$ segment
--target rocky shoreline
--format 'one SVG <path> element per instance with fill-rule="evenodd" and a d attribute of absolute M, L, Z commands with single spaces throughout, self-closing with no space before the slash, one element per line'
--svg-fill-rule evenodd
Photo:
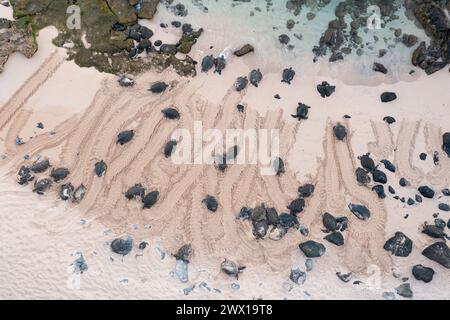
<path fill-rule="evenodd" d="M 370 48 L 371 43 L 363 43 L 363 39 L 360 35 L 361 30 L 367 33 L 371 16 L 367 11 L 370 6 L 374 5 L 380 8 L 380 27 L 384 26 L 387 22 L 399 19 L 397 12 L 401 7 L 405 7 L 407 17 L 415 22 L 418 27 L 423 29 L 431 40 L 430 45 L 427 47 L 425 42 L 421 42 L 419 46 L 413 51 L 411 59 L 413 65 L 422 68 L 427 74 L 431 74 L 447 66 L 450 62 L 450 23 L 447 16 L 450 5 L 450 1 L 438 1 L 406 0 L 400 6 L 398 2 L 381 0 L 367 1 L 346 0 L 339 3 L 335 11 L 336 19 L 329 22 L 328 28 L 321 37 L 318 45 L 312 49 L 317 58 L 329 54 L 329 62 L 343 60 L 345 56 L 356 50 L 357 55 L 362 55 L 368 44 Z M 417 36 L 403 33 L 401 29 L 391 29 L 395 38 L 395 43 L 403 43 L 407 48 L 416 46 L 418 41 Z M 352 19 L 351 24 L 346 23 L 345 19 L 349 14 Z M 378 52 L 380 57 L 384 55 L 386 50 Z M 374 42 L 381 40 L 374 37 Z"/>
<path fill-rule="evenodd" d="M 35 39 L 33 30 L 26 20 L 20 19 L 17 21 L 11 21 L 1 18 L 0 21 L 0 73 L 2 72 L 5 64 L 12 53 L 19 52 L 28 58 L 30 58 L 34 55 L 38 48 Z"/>
<path fill-rule="evenodd" d="M 66 12 L 69 4 L 64 1 L 32 0 L 14 0 L 10 2 L 14 10 L 14 17 L 22 21 L 26 21 L 26 26 L 36 31 L 53 24 L 59 31 L 59 36 L 53 40 L 54 44 L 60 47 L 64 47 L 68 50 L 69 60 L 74 60 L 80 67 L 95 67 L 98 71 L 116 74 L 123 74 L 128 73 L 137 74 L 150 69 L 161 70 L 171 66 L 182 76 L 195 76 L 195 61 L 188 55 L 195 41 L 200 35 L 202 31 L 194 31 L 188 24 L 184 30 L 183 35 L 176 44 L 164 44 L 152 43 L 149 39 L 153 34 L 152 30 L 148 38 L 141 37 L 137 39 L 133 34 L 138 33 L 141 27 L 138 23 L 138 19 L 152 19 L 157 9 L 160 0 L 139 1 L 135 0 L 79 0 L 71 2 L 80 7 L 82 13 L 81 30 L 70 30 L 66 24 L 68 16 Z M 137 54 L 136 50 L 140 53 L 147 52 L 138 59 L 133 59 Z M 184 58 L 175 57 L 178 52 L 185 54 Z M 140 43 L 141 39 L 147 39 L 145 47 Z M 182 23 L 173 23 L 178 27 L 182 27 Z"/>
<path fill-rule="evenodd" d="M 184 25 L 175 17 L 186 17 L 189 11 L 183 4 L 170 0 L 93 0 L 83 0 L 71 1 L 81 8 L 83 14 L 82 30 L 69 30 L 66 24 L 68 4 L 63 1 L 31 0 L 13 0 L 14 16 L 24 24 L 36 31 L 53 24 L 59 31 L 59 35 L 54 41 L 55 45 L 68 48 L 69 59 L 73 59 L 80 67 L 94 67 L 100 71 L 115 74 L 136 74 L 149 69 L 162 70 L 172 66 L 181 76 L 196 76 L 195 66 L 197 62 L 188 55 L 202 32 L 201 27 L 195 32 L 189 24 L 189 32 L 184 32 L 178 42 L 164 44 L 158 39 L 146 38 L 145 44 L 141 44 L 132 34 L 141 27 L 137 19 L 152 19 L 159 5 L 164 6 L 175 15 L 171 25 L 161 24 L 161 28 L 180 28 Z M 389 48 L 394 47 L 398 44 L 411 48 L 411 63 L 430 74 L 448 66 L 450 59 L 450 23 L 446 14 L 450 8 L 450 1 L 418 1 L 406 0 L 402 2 L 396 2 L 380 0 L 345 0 L 338 3 L 335 10 L 335 19 L 329 22 L 328 27 L 319 38 L 317 45 L 312 50 L 316 57 L 327 56 L 330 62 L 340 61 L 353 52 L 360 55 L 382 40 L 376 36 L 368 43 L 360 33 L 368 33 L 368 20 L 371 16 L 367 8 L 375 4 L 379 9 L 381 27 L 385 27 L 388 23 L 399 19 L 399 10 L 403 8 L 407 17 L 426 33 L 430 40 L 429 46 L 415 35 L 406 33 L 399 28 L 391 28 L 393 38 L 386 43 L 386 49 L 380 49 L 378 56 L 383 57 Z M 306 6 L 311 6 L 307 18 L 314 24 L 315 12 L 330 5 L 332 1 L 328 0 L 316 1 L 314 6 L 304 1 L 291 1 L 286 1 L 286 7 L 294 16 L 285 23 L 289 31 L 297 23 L 295 19 Z M 280 34 L 279 41 L 289 49 L 295 48 L 290 43 L 291 34 Z M 379 63 L 380 68 L 375 66 L 376 70 L 385 74 L 390 72 Z M 208 13 L 208 8 L 200 2 L 202 12 Z M 268 3 L 267 10 L 272 5 Z M 90 44 L 87 48 L 86 41 Z M 350 16 L 351 22 L 347 22 Z M 240 4 L 236 2 L 233 6 Z"/>

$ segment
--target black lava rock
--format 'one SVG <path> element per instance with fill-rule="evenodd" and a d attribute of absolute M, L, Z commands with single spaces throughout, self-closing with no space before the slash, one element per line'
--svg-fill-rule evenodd
<path fill-rule="evenodd" d="M 450 268 L 450 250 L 445 242 L 436 242 L 423 250 L 422 253 L 425 257 L 438 263 L 448 269 Z"/>
<path fill-rule="evenodd" d="M 418 190 L 423 197 L 430 198 L 430 199 L 434 198 L 435 192 L 430 187 L 426 186 L 420 186 L 418 189 Z"/>
<path fill-rule="evenodd" d="M 131 237 L 130 237 L 126 240 L 120 238 L 114 239 L 111 243 L 110 247 L 113 252 L 124 256 L 128 254 L 132 250 L 133 246 L 133 241 Z"/>
<path fill-rule="evenodd" d="M 396 232 L 394 236 L 387 240 L 383 248 L 388 251 L 389 251 L 394 255 L 400 257 L 407 257 L 411 253 L 413 244 L 412 240 L 408 238 L 408 237 L 401 232 Z"/>
<path fill-rule="evenodd" d="M 397 99 L 397 95 L 393 92 L 385 92 L 381 94 L 381 100 L 383 103 L 387 103 L 393 101 Z"/>
<path fill-rule="evenodd" d="M 326 249 L 324 245 L 315 241 L 311 240 L 299 244 L 299 249 L 304 253 L 306 257 L 310 258 L 319 257 L 323 255 L 325 253 Z"/>
<path fill-rule="evenodd" d="M 410 287 L 410 284 L 408 283 L 404 283 L 399 286 L 400 287 L 395 288 L 398 295 L 399 295 L 406 298 L 411 298 L 413 297 L 413 293 Z"/>
<path fill-rule="evenodd" d="M 128 131 L 124 131 L 118 134 L 117 139 L 117 144 L 123 145 L 129 142 L 133 139 L 134 135 L 134 131 L 132 130 L 126 130 Z"/>
<path fill-rule="evenodd" d="M 413 276 L 418 280 L 425 281 L 423 282 L 428 283 L 432 281 L 435 271 L 431 268 L 426 267 L 420 264 L 413 266 L 412 272 Z"/>
<path fill-rule="evenodd" d="M 305 206 L 305 200 L 302 198 L 296 198 L 298 199 L 293 200 L 287 208 L 289 209 L 291 214 L 295 215 L 303 211 L 303 210 Z"/>
<path fill-rule="evenodd" d="M 358 157 L 360 161 L 362 167 L 367 170 L 371 172 L 376 169 L 376 166 L 374 160 L 371 158 L 369 153 L 362 156 Z"/>

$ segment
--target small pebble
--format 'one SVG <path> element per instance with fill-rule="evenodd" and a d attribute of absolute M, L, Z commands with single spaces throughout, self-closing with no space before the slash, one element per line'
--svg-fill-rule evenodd
<path fill-rule="evenodd" d="M 194 288 L 195 287 L 191 287 L 183 289 L 183 291 L 184 295 L 188 295 L 193 292 Z"/>
<path fill-rule="evenodd" d="M 187 263 L 182 260 L 176 260 L 175 271 L 175 273 L 178 277 L 181 282 L 184 283 L 188 282 L 188 268 Z"/>
<path fill-rule="evenodd" d="M 240 289 L 240 285 L 236 283 L 231 283 L 230 288 L 234 290 L 238 290 Z"/>
<path fill-rule="evenodd" d="M 312 271 L 313 267 L 313 259 L 309 258 L 307 258 L 305 262 L 306 271 Z"/>
<path fill-rule="evenodd" d="M 417 194 L 416 193 L 415 198 L 416 202 L 421 203 L 422 203 L 423 200 L 421 196 Z"/>
<path fill-rule="evenodd" d="M 385 300 L 395 300 L 395 293 L 391 292 L 383 292 L 383 294 L 382 295 Z"/>

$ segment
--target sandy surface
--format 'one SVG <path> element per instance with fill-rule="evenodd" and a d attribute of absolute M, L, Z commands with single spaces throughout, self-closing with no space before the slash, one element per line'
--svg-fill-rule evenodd
<path fill-rule="evenodd" d="M 134 88 L 119 88 L 115 78 L 89 69 L 81 69 L 64 60 L 65 53 L 50 44 L 55 29 L 49 28 L 40 32 L 38 54 L 30 60 L 13 54 L 0 78 L 0 156 L 0 192 L 1 214 L 0 241 L 5 244 L 0 247 L 0 298 L 25 299 L 61 298 L 176 299 L 190 298 L 213 299 L 285 299 L 382 299 L 382 291 L 392 292 L 403 280 L 392 276 L 393 271 L 409 279 L 416 299 L 449 299 L 449 270 L 421 256 L 421 250 L 434 241 L 419 232 L 419 226 L 437 211 L 437 201 L 425 200 L 422 205 L 409 207 L 391 198 L 381 201 L 369 188 L 358 185 L 354 177 L 358 155 L 370 152 L 376 160 L 389 159 L 398 167 L 397 174 L 388 174 L 389 182 L 403 197 L 415 196 L 414 188 L 425 182 L 437 190 L 450 186 L 450 159 L 441 154 L 440 166 L 432 165 L 431 153 L 440 149 L 441 133 L 450 130 L 448 72 L 444 70 L 430 77 L 420 74 L 413 81 L 367 86 L 351 86 L 329 78 L 299 73 L 291 86 L 281 83 L 279 73 L 266 72 L 260 87 L 237 93 L 231 88 L 237 75 L 245 75 L 256 66 L 252 56 L 231 60 L 222 76 L 202 73 L 194 79 L 182 79 L 170 70 L 157 74 L 151 72 L 136 78 L 137 84 Z M 202 120 L 204 128 L 280 129 L 281 156 L 286 160 L 286 173 L 281 177 L 261 175 L 259 165 L 233 165 L 223 175 L 210 165 L 175 165 L 161 152 L 176 127 L 191 130 L 195 120 Z M 242 206 L 254 206 L 263 202 L 281 212 L 296 197 L 298 185 L 312 181 L 317 189 L 299 220 L 311 230 L 309 238 L 325 243 L 327 251 L 323 257 L 316 259 L 304 285 L 298 286 L 289 281 L 290 268 L 305 269 L 305 258 L 297 246 L 307 238 L 292 229 L 281 241 L 255 240 L 249 223 L 235 218 Z M 58 200 L 56 185 L 46 196 L 37 196 L 30 186 L 20 187 L 15 182 L 15 173 L 22 164 L 31 162 L 39 156 L 49 157 L 53 167 L 64 166 L 72 171 L 67 181 L 78 187 L 82 182 L 89 190 L 79 206 Z M 322 212 L 348 216 L 351 228 L 345 232 L 346 244 L 338 248 L 323 240 L 321 217 Z M 150 190 L 158 189 L 162 197 L 154 207 L 144 211 L 138 202 L 126 200 L 122 193 L 136 183 L 141 183 Z M 413 253 L 407 258 L 395 258 L 382 249 L 383 243 L 397 231 L 402 231 L 414 241 Z M 171 255 L 184 243 L 191 243 L 194 249 L 189 268 L 189 283 L 181 283 L 174 274 L 175 259 Z M 110 251 L 109 244 L 115 237 L 133 235 L 135 249 L 123 258 Z M 220 273 L 219 265 L 226 257 L 248 267 L 237 280 Z M 436 270 L 434 281 L 427 284 L 413 279 L 410 268 L 419 262 Z M 366 204 L 373 214 L 369 221 L 360 221 L 346 209 L 349 202 Z M 312 106 L 309 119 L 300 123 L 290 116 L 299 101 Z M 325 80 L 337 86 L 336 94 L 323 100 L 317 93 L 315 85 Z M 124 146 L 115 145 L 116 134 L 125 129 L 133 129 L 137 132 L 132 142 Z M 220 204 L 217 213 L 210 214 L 200 202 L 207 193 L 216 196 Z M 345 125 L 350 135 L 346 142 L 339 142 L 333 137 L 332 126 L 338 121 Z M 172 86 L 163 95 L 153 95 L 147 91 L 149 84 L 163 79 Z M 160 109 L 176 105 L 182 116 L 180 121 L 164 120 Z M 71 265 L 81 252 L 90 268 L 80 276 Z M 106 176 L 99 178 L 93 174 L 94 164 L 100 159 L 109 164 Z M 399 100 L 383 105 L 379 100 L 380 92 L 396 91 Z M 339 272 L 355 272 L 351 283 L 344 283 L 335 276 Z M 198 60 L 209 50 L 200 44 L 193 56 Z M 397 182 L 401 176 L 411 181 L 411 188 L 400 188 Z M 398 121 L 390 127 L 381 120 L 386 115 L 394 116 Z M 417 161 L 419 152 L 429 152 L 428 161 Z M 236 106 L 239 102 L 246 105 L 246 113 L 237 113 Z M 136 248 L 141 240 L 150 244 L 144 251 Z M 15 136 L 22 137 L 26 143 L 16 147 Z M 35 128 L 38 121 L 45 123 L 43 130 Z M 443 212 L 439 215 L 447 222 L 450 214 Z M 195 287 L 188 296 L 182 289 Z M 278 92 L 282 100 L 272 98 Z M 344 113 L 353 117 L 343 120 Z M 351 284 L 360 279 L 362 284 Z"/>

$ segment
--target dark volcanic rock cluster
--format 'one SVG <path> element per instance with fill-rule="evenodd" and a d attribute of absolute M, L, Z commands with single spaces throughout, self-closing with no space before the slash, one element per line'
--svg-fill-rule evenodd
<path fill-rule="evenodd" d="M 450 10 L 450 1 L 446 0 L 442 1 L 410 0 L 406 0 L 405 5 L 409 16 L 415 19 L 424 30 L 431 40 L 430 44 L 427 48 L 426 42 L 422 42 L 415 50 L 412 57 L 412 64 L 425 70 L 426 74 L 431 74 L 443 68 L 450 63 L 450 25 L 448 17 L 448 10 Z"/>
<path fill-rule="evenodd" d="M 363 42 L 360 32 L 367 29 L 371 16 L 369 10 L 373 4 L 381 10 L 377 14 L 380 19 L 380 27 L 384 27 L 388 21 L 398 19 L 397 10 L 404 7 L 407 17 L 412 20 L 425 31 L 431 40 L 429 46 L 424 41 L 412 51 L 412 64 L 423 69 L 427 74 L 431 74 L 447 66 L 450 62 L 450 26 L 448 15 L 450 4 L 449 0 L 412 0 L 396 1 L 374 0 L 344 0 L 337 5 L 335 12 L 336 19 L 331 21 L 319 40 L 318 45 L 313 48 L 316 57 L 329 55 L 329 62 L 341 60 L 355 49 L 357 54 L 361 54 L 367 44 Z M 393 29 L 396 42 L 400 42 L 409 48 L 415 47 L 418 42 L 417 36 L 410 34 L 402 34 L 402 29 Z M 388 73 L 386 69 L 378 64 L 374 70 L 384 73 Z M 289 7 L 295 7 L 291 3 L 302 3 L 305 1 L 289 1 Z M 385 49 L 379 56 L 381 57 L 386 53 Z M 347 16 L 352 20 L 349 24 L 347 20 Z"/>
<path fill-rule="evenodd" d="M 64 1 L 34 0 L 16 0 L 12 2 L 15 18 L 25 22 L 34 30 L 39 30 L 47 26 L 52 25 L 58 29 L 59 35 L 53 40 L 54 44 L 60 47 L 67 43 L 74 43 L 68 51 L 69 59 L 73 59 L 81 67 L 94 67 L 101 71 L 116 74 L 123 74 L 127 73 L 136 74 L 149 69 L 161 70 L 171 66 L 182 76 L 196 76 L 195 62 L 188 54 L 196 40 L 201 35 L 201 30 L 194 31 L 190 25 L 183 25 L 183 35 L 176 44 L 162 44 L 157 40 L 153 44 L 150 40 L 154 32 L 138 24 L 138 18 L 152 19 L 156 11 L 160 0 L 79 0 L 75 3 L 80 7 L 82 15 L 81 24 L 81 30 L 70 30 L 67 25 L 67 13 L 68 3 Z M 186 54 L 184 58 L 174 57 L 179 52 Z M 133 59 L 139 54 L 144 52 L 148 53 L 138 59 Z M 83 36 L 90 46 L 86 47 L 83 42 Z M 173 27 L 181 27 L 181 23 L 173 25 Z"/>
<path fill-rule="evenodd" d="M 329 55 L 329 61 L 332 62 L 344 59 L 345 55 L 350 54 L 354 49 L 359 55 L 365 46 L 360 33 L 362 29 L 367 29 L 368 24 L 368 20 L 371 16 L 370 7 L 375 4 L 380 10 L 380 22 L 382 26 L 387 22 L 396 18 L 395 12 L 399 8 L 399 4 L 393 1 L 375 0 L 347 0 L 339 2 L 335 10 L 336 19 L 330 21 L 327 28 L 322 35 L 317 45 L 312 49 L 316 57 Z M 352 20 L 347 24 L 346 18 L 348 17 Z"/>

